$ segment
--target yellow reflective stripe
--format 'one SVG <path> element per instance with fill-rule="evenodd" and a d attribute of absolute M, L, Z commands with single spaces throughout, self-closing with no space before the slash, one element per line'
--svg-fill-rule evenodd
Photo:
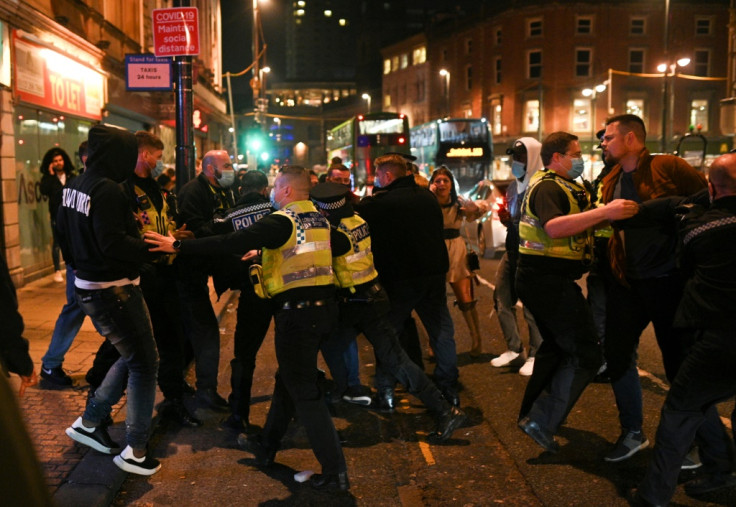
<path fill-rule="evenodd" d="M 333 273 L 332 266 L 324 266 L 320 267 L 312 267 L 292 273 L 284 274 L 282 278 L 284 285 L 300 280 L 302 280 L 324 276 L 332 276 Z"/>
<path fill-rule="evenodd" d="M 352 273 L 352 276 L 353 280 L 361 279 L 370 276 L 374 273 L 374 268 L 375 267 L 371 266 L 363 271 Z"/>
<path fill-rule="evenodd" d="M 330 251 L 330 241 L 315 241 L 317 242 L 312 242 L 300 244 L 293 247 L 282 252 L 283 260 L 286 260 L 294 256 L 306 253 L 311 253 L 317 251 L 325 250 Z"/>

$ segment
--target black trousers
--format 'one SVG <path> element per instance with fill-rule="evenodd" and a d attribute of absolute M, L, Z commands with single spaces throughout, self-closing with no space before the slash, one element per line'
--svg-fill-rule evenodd
<path fill-rule="evenodd" d="M 543 341 L 536 354 L 533 373 L 529 380 L 522 402 L 519 418 L 529 417 L 550 433 L 556 433 L 560 425 L 575 404 L 584 389 L 596 374 L 602 362 L 602 352 L 593 321 L 592 314 L 580 288 L 573 279 L 536 270 L 525 269 L 522 264 L 517 271 L 516 284 L 517 292 L 524 305 L 533 313 Z"/>
<path fill-rule="evenodd" d="M 234 334 L 234 357 L 231 361 L 231 394 L 229 400 L 233 414 L 248 422 L 250 409 L 251 393 L 256 362 L 256 357 L 266 335 L 274 313 L 272 301 L 259 298 L 249 283 L 241 289 L 237 311 L 237 322 Z"/>
<path fill-rule="evenodd" d="M 337 321 L 338 310 L 336 301 L 329 301 L 326 305 L 301 309 L 277 310 L 275 316 L 275 347 L 279 370 L 276 375 L 276 381 L 270 408 L 262 435 L 264 443 L 269 447 L 278 448 L 291 420 L 296 416 L 305 428 L 312 450 L 322 467 L 322 474 L 335 474 L 345 472 L 347 468 L 339 439 L 318 382 L 317 357 L 321 341 L 328 337 Z"/>
<path fill-rule="evenodd" d="M 639 494 L 651 503 L 666 505 L 674 494 L 681 465 L 694 440 L 698 443 L 704 469 L 708 474 L 730 473 L 733 466 L 733 453 L 732 444 L 716 410 L 715 404 L 733 397 L 736 393 L 736 343 L 732 330 L 707 330 L 698 332 L 696 342 L 691 348 L 673 381 L 662 409 L 660 423 L 657 431 L 654 452 L 644 479 L 639 488 Z"/>

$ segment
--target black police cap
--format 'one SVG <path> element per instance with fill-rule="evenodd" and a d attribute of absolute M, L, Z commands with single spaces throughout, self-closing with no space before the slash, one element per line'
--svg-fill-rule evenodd
<path fill-rule="evenodd" d="M 348 195 L 350 191 L 346 185 L 332 182 L 319 183 L 310 189 L 310 197 L 318 208 L 326 210 L 334 210 L 345 206 L 348 202 Z"/>

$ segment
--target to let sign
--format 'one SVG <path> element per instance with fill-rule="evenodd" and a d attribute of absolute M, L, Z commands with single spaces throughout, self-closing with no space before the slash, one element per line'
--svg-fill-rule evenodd
<path fill-rule="evenodd" d="M 172 8 L 154 9 L 152 15 L 153 20 L 154 52 L 156 57 L 165 57 L 199 55 L 198 9 L 194 7 L 183 7 L 181 8 Z"/>

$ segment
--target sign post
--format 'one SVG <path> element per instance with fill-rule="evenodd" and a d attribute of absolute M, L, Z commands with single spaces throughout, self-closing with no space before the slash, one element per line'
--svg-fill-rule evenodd
<path fill-rule="evenodd" d="M 195 168 L 192 119 L 193 111 L 192 84 L 193 80 L 191 55 L 199 55 L 199 47 L 198 8 L 189 6 L 189 0 L 175 0 L 176 7 L 152 10 L 154 42 L 154 52 L 157 57 L 175 57 L 176 99 L 176 132 L 177 136 L 176 159 L 176 179 L 177 191 L 194 176 Z"/>

